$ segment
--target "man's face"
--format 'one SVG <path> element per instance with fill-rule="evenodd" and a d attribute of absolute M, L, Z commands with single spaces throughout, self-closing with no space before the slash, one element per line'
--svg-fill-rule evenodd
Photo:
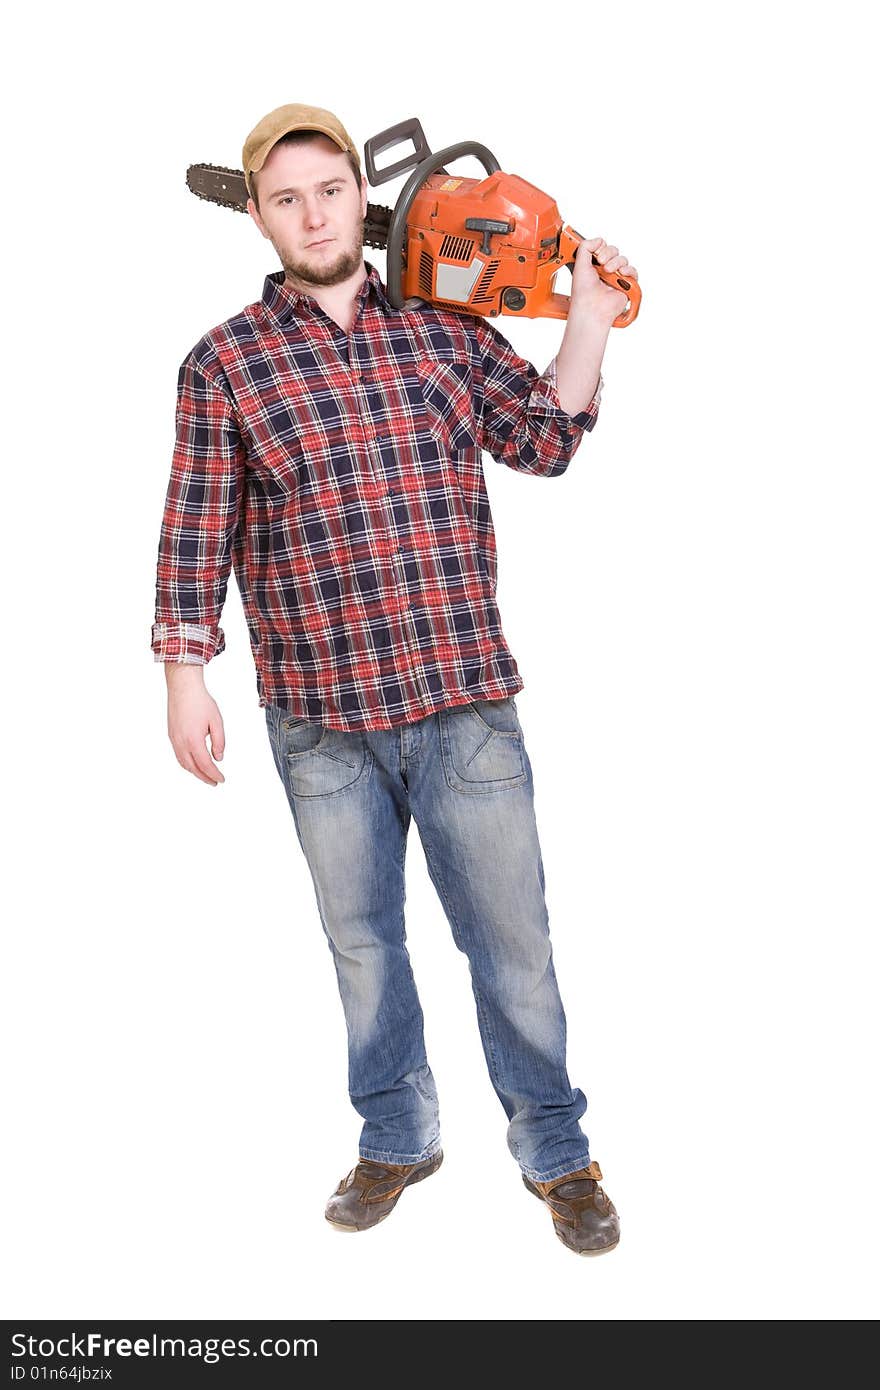
<path fill-rule="evenodd" d="M 251 198 L 246 207 L 265 237 L 272 242 L 287 275 L 301 283 L 327 287 L 348 280 L 363 264 L 363 228 L 367 204 L 366 179 L 358 187 L 343 151 L 329 138 L 318 134 L 309 142 L 275 145 L 258 174 L 259 211 Z"/>

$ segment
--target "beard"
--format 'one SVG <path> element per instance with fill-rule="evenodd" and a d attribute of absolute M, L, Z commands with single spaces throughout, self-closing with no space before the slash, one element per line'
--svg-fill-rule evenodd
<path fill-rule="evenodd" d="M 275 246 L 285 272 L 285 278 L 290 280 L 296 285 L 332 286 L 350 279 L 360 268 L 363 256 L 364 219 L 360 219 L 349 245 L 336 250 L 335 256 L 321 259 L 320 253 L 314 253 L 312 259 L 298 259 L 283 247 Z"/>

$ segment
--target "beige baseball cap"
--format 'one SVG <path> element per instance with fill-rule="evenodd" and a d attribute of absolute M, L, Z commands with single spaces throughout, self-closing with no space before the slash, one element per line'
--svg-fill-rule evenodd
<path fill-rule="evenodd" d="M 251 195 L 253 191 L 250 174 L 260 170 L 273 146 L 283 135 L 296 130 L 312 130 L 328 136 L 344 151 L 352 153 L 360 169 L 360 159 L 357 148 L 340 121 L 334 114 L 322 108 L 301 104 L 289 104 L 277 108 L 262 118 L 246 138 L 242 153 L 242 161 L 246 184 Z"/>

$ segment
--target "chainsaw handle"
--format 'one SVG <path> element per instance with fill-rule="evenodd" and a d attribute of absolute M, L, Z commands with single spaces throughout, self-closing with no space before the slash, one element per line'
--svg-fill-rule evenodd
<path fill-rule="evenodd" d="M 591 253 L 592 263 L 600 279 L 614 288 L 626 294 L 629 300 L 629 306 L 611 322 L 613 327 L 625 327 L 630 325 L 638 314 L 641 298 L 641 288 L 636 280 L 623 277 L 616 271 L 607 271 L 598 261 L 595 255 Z M 571 250 L 571 259 L 566 261 L 567 267 L 571 272 L 574 268 L 574 262 L 580 245 L 583 240 L 572 228 L 566 228 L 562 235 Z"/>
<path fill-rule="evenodd" d="M 398 197 L 389 225 L 387 242 L 386 277 L 388 298 L 396 309 L 409 309 L 422 305 L 425 301 L 417 296 L 405 300 L 402 291 L 402 250 L 409 212 L 416 195 L 427 179 L 447 163 L 466 155 L 474 155 L 482 162 L 488 176 L 501 169 L 498 160 L 485 145 L 472 141 L 462 141 L 431 154 L 417 165 Z"/>

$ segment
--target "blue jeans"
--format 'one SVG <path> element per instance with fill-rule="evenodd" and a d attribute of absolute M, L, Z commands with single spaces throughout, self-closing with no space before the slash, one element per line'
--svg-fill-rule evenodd
<path fill-rule="evenodd" d="M 588 1106 L 584 1092 L 571 1086 L 566 1068 L 566 1022 L 554 969 L 544 892 L 544 875 L 534 810 L 532 772 L 513 696 L 451 707 L 392 730 L 342 731 L 294 717 L 273 703 L 264 707 L 270 743 L 314 884 L 319 913 L 335 965 L 348 1034 L 349 1096 L 363 1122 L 358 1157 L 399 1164 L 419 1162 L 440 1149 L 438 1097 L 425 1049 L 422 1012 L 406 947 L 404 861 L 409 822 L 414 815 L 427 864 L 457 946 L 468 958 L 478 1025 L 491 1082 L 508 1118 L 507 1145 L 524 1173 L 534 1181 L 546 1181 L 590 1164 L 588 1141 L 578 1122 Z"/>

